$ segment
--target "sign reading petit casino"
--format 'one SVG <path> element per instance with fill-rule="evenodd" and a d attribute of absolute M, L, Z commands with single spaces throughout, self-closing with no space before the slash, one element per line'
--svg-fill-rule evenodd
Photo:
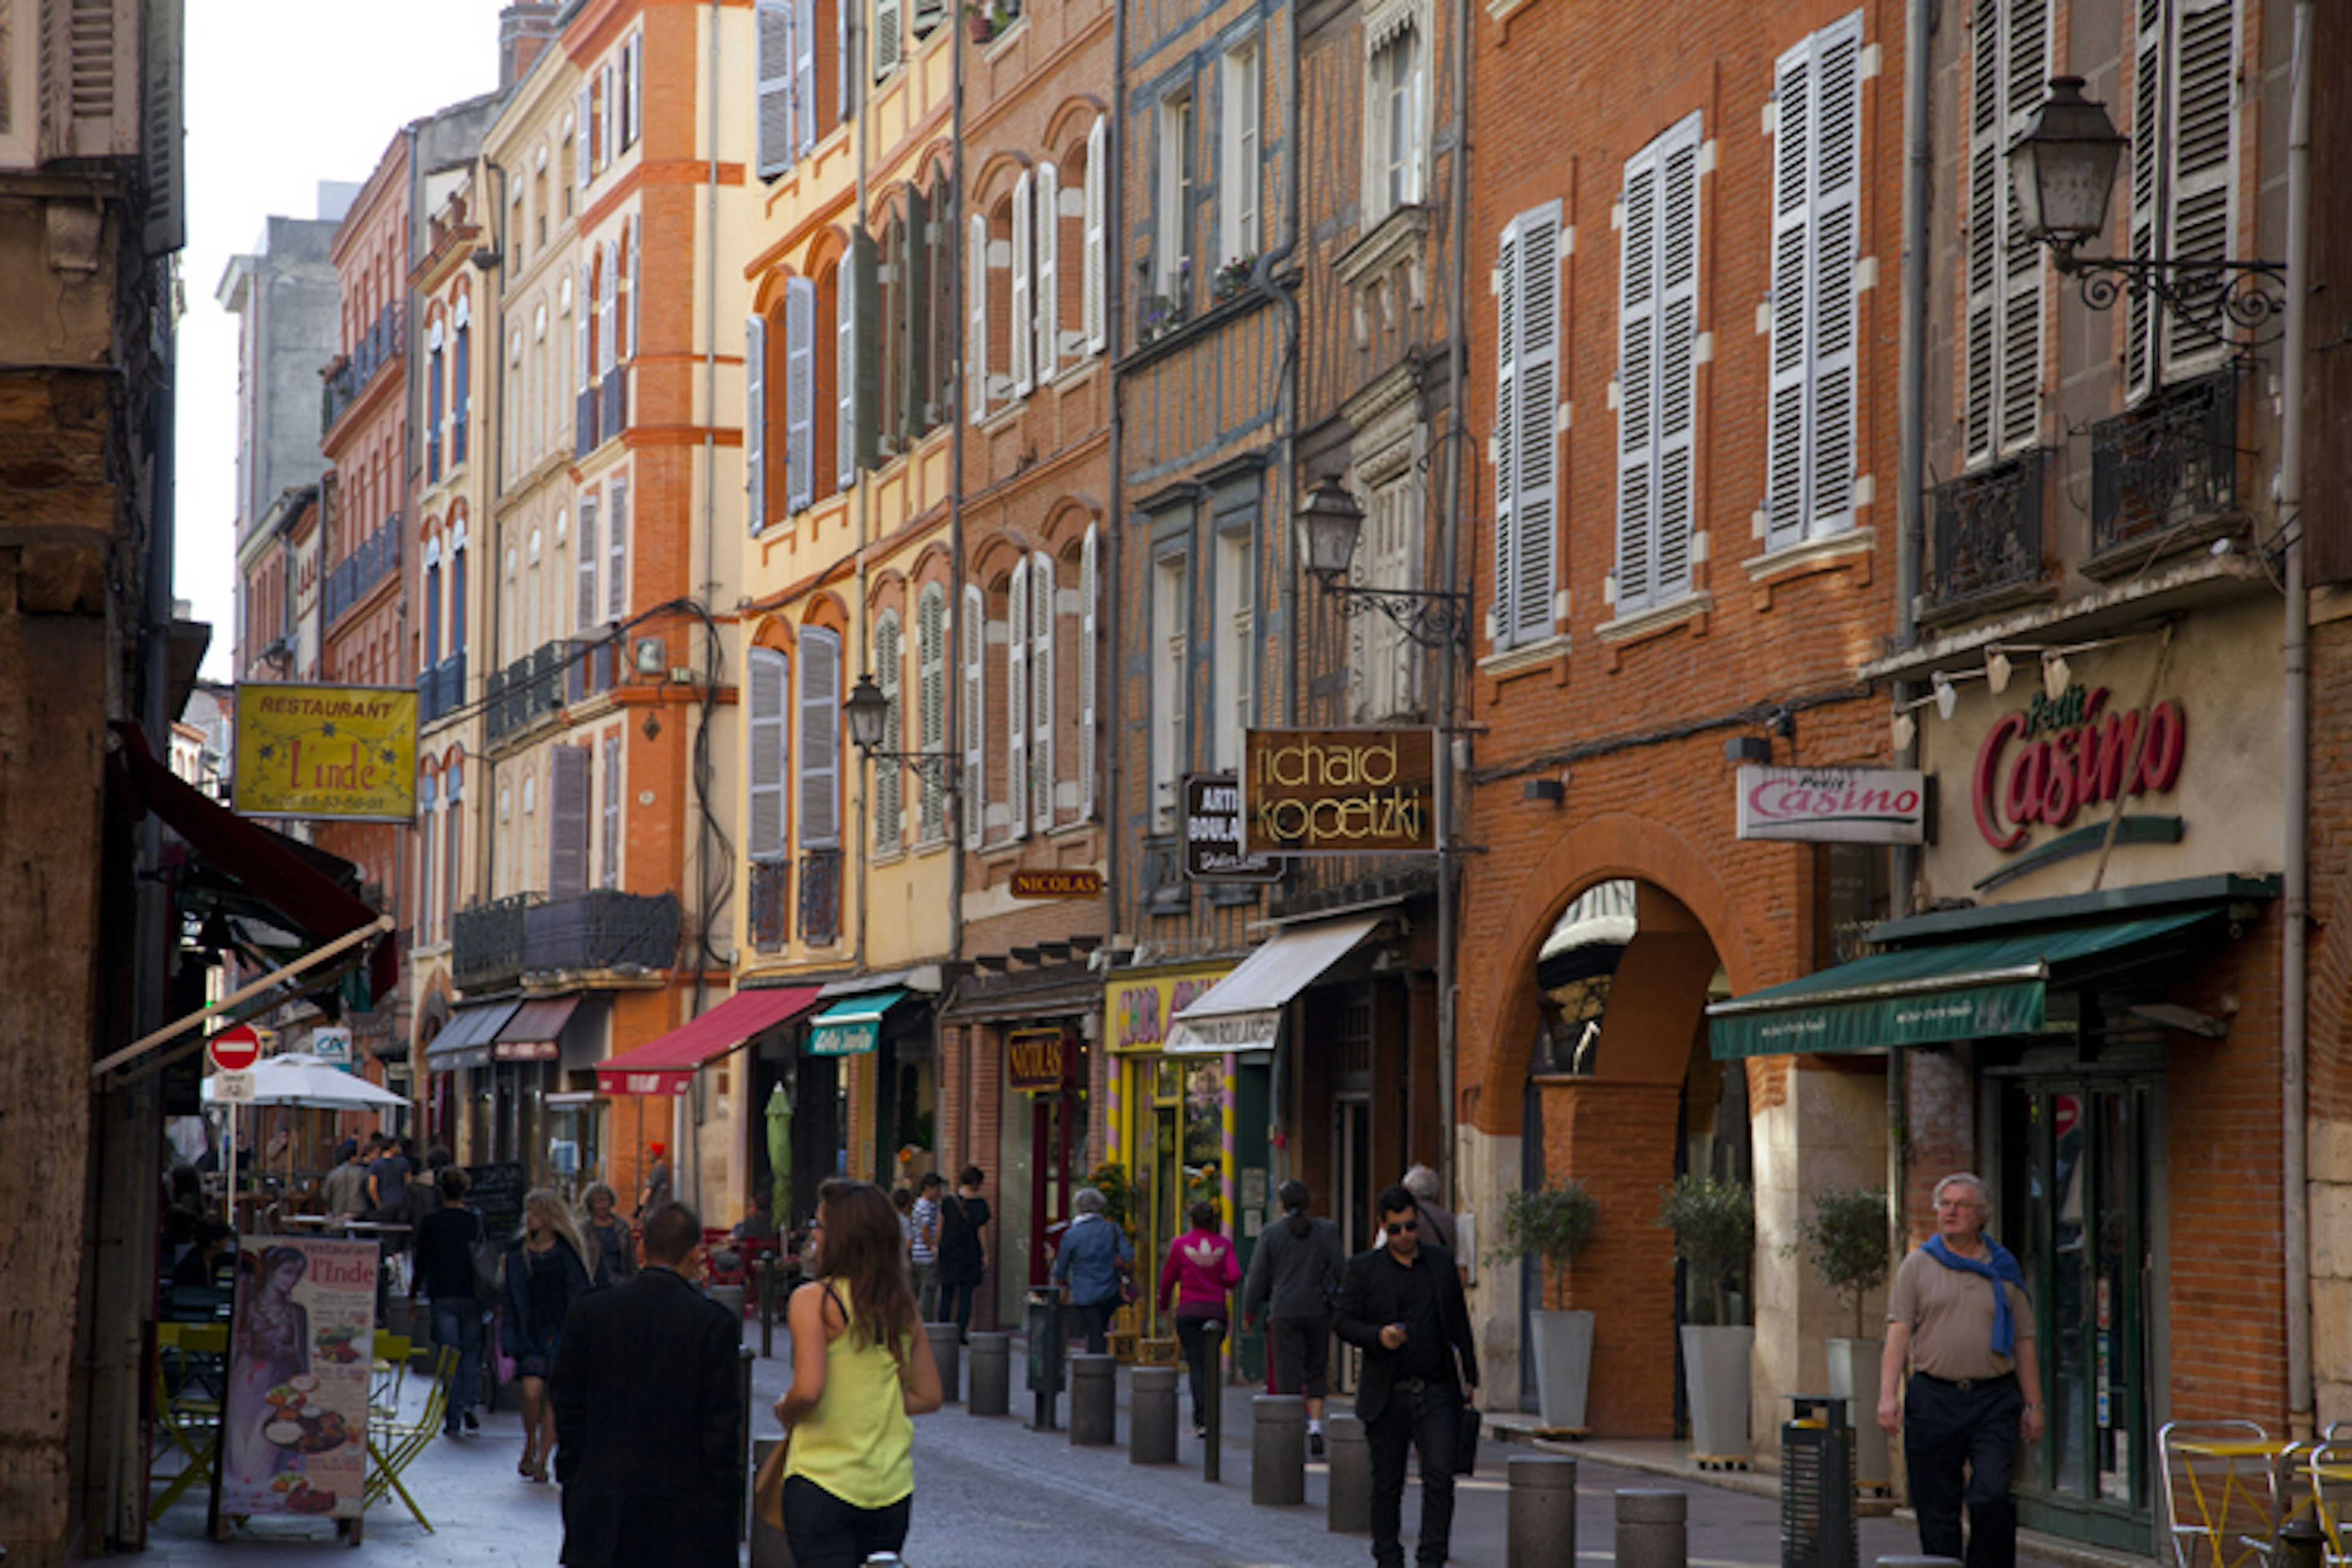
<path fill-rule="evenodd" d="M 2179 705 L 2171 700 L 2157 701 L 2148 711 L 2107 712 L 2110 690 L 2075 686 L 2054 700 L 2037 696 L 2028 709 L 2005 714 L 1993 723 L 1978 750 L 1971 773 L 1971 800 L 1976 824 L 1986 841 L 1998 850 L 2014 850 L 2025 842 L 2032 823 L 2064 829 L 2082 810 L 2127 796 L 2170 790 L 2178 780 L 2185 755 L 2185 720 Z"/>
<path fill-rule="evenodd" d="M 234 804 L 238 814 L 254 816 L 410 822 L 415 818 L 417 778 L 417 694 L 404 688 L 293 685 L 247 685 L 238 689 L 235 730 Z"/>
<path fill-rule="evenodd" d="M 1253 730 L 1246 731 L 1243 775 L 1245 851 L 1258 855 L 1303 855 L 1380 852 L 1433 852 L 1436 849 L 1435 731 L 1423 730 Z"/>
<path fill-rule="evenodd" d="M 1925 841 L 1926 795 L 1923 774 L 1916 771 L 1850 768 L 1811 768 L 1746 766 L 1738 770 L 1738 838 L 1919 845 Z"/>

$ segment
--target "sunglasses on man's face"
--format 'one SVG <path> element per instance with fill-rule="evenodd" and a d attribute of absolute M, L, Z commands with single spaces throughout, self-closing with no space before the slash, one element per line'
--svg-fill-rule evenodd
<path fill-rule="evenodd" d="M 1417 1221 L 1409 1220 L 1387 1224 L 1384 1228 L 1387 1235 L 1391 1237 L 1417 1232 L 1419 1228 Z"/>

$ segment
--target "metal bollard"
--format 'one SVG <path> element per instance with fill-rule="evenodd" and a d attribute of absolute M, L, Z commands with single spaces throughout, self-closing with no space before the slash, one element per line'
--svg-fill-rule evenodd
<path fill-rule="evenodd" d="M 1011 1334 L 1004 1332 L 972 1333 L 970 1337 L 970 1389 L 967 1408 L 970 1415 L 1000 1416 L 1009 1414 Z"/>
<path fill-rule="evenodd" d="M 1361 1419 L 1351 1415 L 1327 1415 L 1325 1426 L 1328 1448 L 1328 1530 L 1332 1532 L 1368 1534 L 1370 1529 L 1371 1475 L 1369 1445 Z"/>
<path fill-rule="evenodd" d="M 1568 1456 L 1512 1454 L 1508 1458 L 1506 1563 L 1517 1568 L 1576 1561 L 1577 1488 L 1578 1459 Z"/>
<path fill-rule="evenodd" d="M 784 1532 L 768 1525 L 754 1507 L 751 1510 L 750 1533 L 750 1568 L 793 1568 L 793 1561 Z M 773 1448 L 784 1440 L 780 1437 L 758 1439 L 753 1445 L 754 1456 L 753 1475 Z"/>
<path fill-rule="evenodd" d="M 1301 1505 L 1306 1500 L 1306 1431 L 1303 1396 L 1258 1394 L 1253 1397 L 1251 1501 L 1259 1506 Z"/>
<path fill-rule="evenodd" d="M 1116 1444 L 1116 1358 L 1107 1354 L 1080 1353 L 1069 1357 L 1070 1390 L 1069 1439 L 1073 1446 L 1110 1446 Z"/>
<path fill-rule="evenodd" d="M 1171 1464 L 1177 1462 L 1178 1368 L 1164 1366 L 1136 1366 L 1131 1375 L 1129 1432 L 1130 1462 L 1134 1464 Z"/>
<path fill-rule="evenodd" d="M 940 1377 L 945 1404 L 958 1404 L 961 1380 L 961 1331 L 954 1322 L 924 1324 Z"/>
<path fill-rule="evenodd" d="M 752 1379 L 754 1353 L 751 1347 L 738 1344 L 738 1373 L 740 1417 L 738 1441 L 739 1454 L 743 1461 L 741 1479 L 742 1494 L 738 1503 L 738 1543 L 748 1540 L 751 1509 L 750 1505 L 752 1479 L 756 1474 L 757 1465 L 754 1459 Z"/>
<path fill-rule="evenodd" d="M 1682 1491 L 1660 1489 L 1622 1489 L 1615 1492 L 1616 1568 L 1687 1568 L 1687 1495 Z"/>

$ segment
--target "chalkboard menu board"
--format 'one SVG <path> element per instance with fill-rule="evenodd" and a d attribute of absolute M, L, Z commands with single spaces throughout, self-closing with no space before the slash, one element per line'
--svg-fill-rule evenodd
<path fill-rule="evenodd" d="M 464 1167 L 470 1182 L 466 1202 L 481 1215 L 486 1230 L 493 1240 L 506 1241 L 519 1235 L 522 1226 L 524 1202 L 529 1186 L 524 1168 L 520 1163 L 496 1163 Z"/>

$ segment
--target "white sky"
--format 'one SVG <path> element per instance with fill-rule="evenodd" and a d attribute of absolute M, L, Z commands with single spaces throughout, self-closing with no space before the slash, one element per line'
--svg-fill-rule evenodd
<path fill-rule="evenodd" d="M 232 676 L 236 353 L 236 320 L 215 301 L 215 292 L 230 257 L 255 249 L 268 215 L 314 218 L 320 180 L 364 181 L 401 125 L 497 86 L 497 0 L 402 0 L 389 9 L 360 0 L 189 0 L 185 67 L 189 233 L 182 264 L 186 311 L 179 330 L 176 595 L 215 628 L 204 674 L 225 681 Z"/>

